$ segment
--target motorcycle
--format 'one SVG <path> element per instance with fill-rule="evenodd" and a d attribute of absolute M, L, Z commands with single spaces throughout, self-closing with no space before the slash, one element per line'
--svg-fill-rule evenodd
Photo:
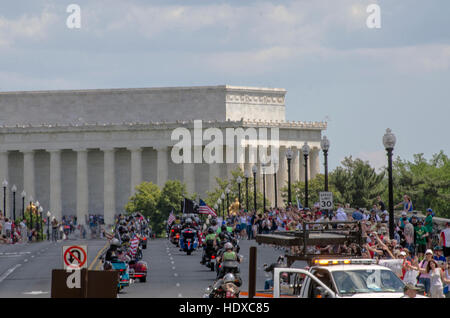
<path fill-rule="evenodd" d="M 117 258 L 115 258 L 110 261 L 113 269 L 119 271 L 119 274 L 118 291 L 122 290 L 124 287 L 128 287 L 130 284 L 129 266 L 128 265 L 125 261 L 122 261 Z"/>
<path fill-rule="evenodd" d="M 148 265 L 147 262 L 140 260 L 139 261 L 135 260 L 130 260 L 128 264 L 129 268 L 130 278 L 134 280 L 139 279 L 140 282 L 146 282 L 148 269 Z"/>
<path fill-rule="evenodd" d="M 196 231 L 190 228 L 185 228 L 187 229 L 182 230 L 180 240 L 179 239 L 180 248 L 184 251 L 189 255 L 197 248 L 198 244 L 197 234 Z"/>
<path fill-rule="evenodd" d="M 213 245 L 213 241 L 207 241 L 206 244 L 203 254 L 203 264 L 207 265 L 205 266 L 211 269 L 211 271 L 214 271 L 215 267 L 214 260 L 215 262 L 216 254 L 216 250 Z"/>
<path fill-rule="evenodd" d="M 207 296 L 204 297 L 213 298 L 239 298 L 240 291 L 235 277 L 231 278 L 226 280 L 222 279 L 217 280 L 213 285 L 213 286 L 208 288 L 207 291 Z"/>
<path fill-rule="evenodd" d="M 179 244 L 180 234 L 180 227 L 179 225 L 175 225 L 170 229 L 169 240 L 176 246 L 180 245 Z"/>

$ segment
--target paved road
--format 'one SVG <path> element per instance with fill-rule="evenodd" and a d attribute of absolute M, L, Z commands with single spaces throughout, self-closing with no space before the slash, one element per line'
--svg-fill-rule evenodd
<path fill-rule="evenodd" d="M 106 240 L 66 240 L 65 242 L 45 242 L 8 245 L 0 245 L 0 298 L 11 297 L 50 297 L 51 287 L 51 273 L 52 269 L 63 268 L 62 261 L 62 246 L 67 245 L 77 245 L 82 244 L 88 246 L 88 265 L 92 262 L 99 250 L 106 244 Z"/>
<path fill-rule="evenodd" d="M 50 297 L 51 281 L 51 269 L 56 268 L 62 268 L 62 245 L 83 244 L 88 246 L 88 264 L 91 265 L 99 251 L 105 246 L 107 240 L 69 240 L 57 243 L 45 242 L 28 244 L 0 245 L 0 298 L 11 297 Z M 119 298 L 132 297 L 142 297 L 149 298 L 168 297 L 172 298 L 181 297 L 185 298 L 202 297 L 206 288 L 213 283 L 216 274 L 200 264 L 202 250 L 198 250 L 189 256 L 165 239 L 149 240 L 148 247 L 144 252 L 144 259 L 149 265 L 149 275 L 146 283 L 136 282 L 120 293 Z M 248 291 L 248 282 L 249 250 L 250 246 L 258 246 L 257 277 L 257 290 L 263 290 L 265 280 L 270 276 L 262 270 L 264 263 L 271 264 L 284 252 L 267 246 L 260 246 L 253 241 L 242 240 L 240 243 L 241 249 L 240 253 L 245 257 L 241 267 L 243 283 L 241 290 Z"/>

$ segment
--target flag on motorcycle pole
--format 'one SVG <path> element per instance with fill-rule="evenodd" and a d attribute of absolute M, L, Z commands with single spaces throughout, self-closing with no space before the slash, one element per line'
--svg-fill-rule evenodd
<path fill-rule="evenodd" d="M 173 212 L 173 208 L 170 214 L 167 222 L 169 226 L 174 222 L 176 218 L 175 217 Z"/>
<path fill-rule="evenodd" d="M 217 216 L 216 212 L 203 201 L 204 200 L 199 199 L 200 204 L 199 205 L 199 214 L 206 214 L 211 215 L 215 217 L 217 217 Z"/>
<path fill-rule="evenodd" d="M 140 239 L 135 235 L 130 241 L 130 246 L 129 250 L 130 252 L 130 256 L 134 257 L 136 255 L 137 249 L 138 248 Z"/>

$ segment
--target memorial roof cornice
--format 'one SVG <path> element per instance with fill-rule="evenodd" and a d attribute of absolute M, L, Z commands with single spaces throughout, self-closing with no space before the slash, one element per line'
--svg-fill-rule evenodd
<path fill-rule="evenodd" d="M 98 131 L 115 131 L 138 130 L 155 130 L 174 129 L 179 127 L 194 128 L 194 120 L 188 121 L 163 122 L 133 122 L 111 123 L 87 123 L 65 124 L 42 124 L 38 125 L 24 124 L 17 124 L 13 126 L 9 125 L 0 125 L 0 133 L 22 133 L 26 132 L 33 133 L 61 132 Z M 327 129 L 327 122 L 314 122 L 292 121 L 271 121 L 255 120 L 225 121 L 209 120 L 201 122 L 204 128 L 213 127 L 221 128 L 238 127 L 277 127 L 281 129 L 323 130 Z"/>

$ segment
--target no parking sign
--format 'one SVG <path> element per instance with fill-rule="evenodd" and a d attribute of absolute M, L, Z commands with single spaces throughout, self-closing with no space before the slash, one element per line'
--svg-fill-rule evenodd
<path fill-rule="evenodd" d="M 63 258 L 64 268 L 67 269 L 76 269 L 87 268 L 87 246 L 83 245 L 78 245 L 80 246 L 63 246 Z"/>

